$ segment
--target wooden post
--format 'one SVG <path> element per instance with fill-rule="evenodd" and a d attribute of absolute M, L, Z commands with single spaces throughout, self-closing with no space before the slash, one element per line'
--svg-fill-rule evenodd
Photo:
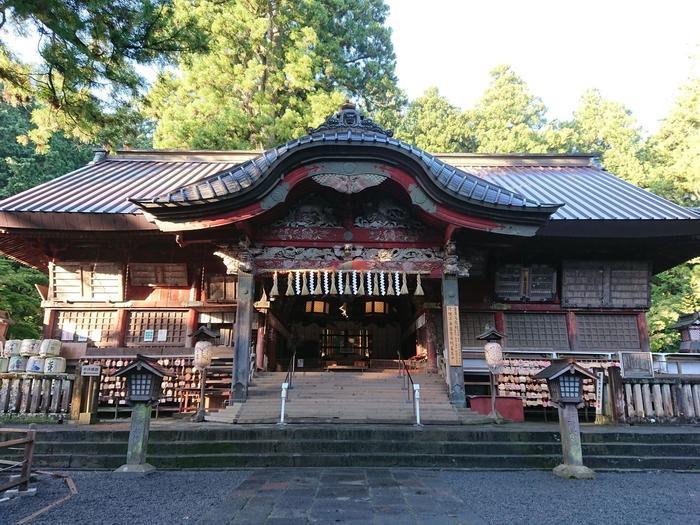
<path fill-rule="evenodd" d="M 466 407 L 466 400 L 464 386 L 464 377 L 461 348 L 460 333 L 458 276 L 444 273 L 442 280 L 442 300 L 444 347 L 446 351 L 446 378 L 449 390 L 449 398 L 452 405 Z"/>
<path fill-rule="evenodd" d="M 437 336 L 434 316 L 431 312 L 427 311 L 425 312 L 426 318 L 426 323 L 424 329 L 423 327 L 427 354 L 427 372 L 432 374 L 437 373 Z"/>
<path fill-rule="evenodd" d="M 672 401 L 671 389 L 669 384 L 666 383 L 661 386 L 663 407 L 665 416 L 671 418 L 674 416 L 674 407 Z"/>
<path fill-rule="evenodd" d="M 256 341 L 256 370 L 264 370 L 265 352 L 266 330 L 267 328 L 266 315 L 260 314 L 258 316 L 258 325 Z"/>
<path fill-rule="evenodd" d="M 36 428 L 34 424 L 30 424 L 26 437 L 28 441 L 25 445 L 23 462 L 21 472 L 21 478 L 23 481 L 20 485 L 19 491 L 25 491 L 30 487 L 28 487 L 31 475 L 31 470 L 33 459 L 34 448 L 36 437 Z"/>
<path fill-rule="evenodd" d="M 251 340 L 254 290 L 254 281 L 253 274 L 239 270 L 238 275 L 236 320 L 235 331 L 234 357 L 231 400 L 239 402 L 245 402 L 247 397 Z"/>
<path fill-rule="evenodd" d="M 663 400 L 661 390 L 661 386 L 656 382 L 652 387 L 653 398 L 654 414 L 660 418 L 664 416 Z"/>
<path fill-rule="evenodd" d="M 81 410 L 81 400 L 83 389 L 83 383 L 84 379 L 80 372 L 80 364 L 78 364 L 76 368 L 76 375 L 75 380 L 73 386 L 73 390 L 71 398 L 70 420 L 77 421 L 79 418 Z"/>
<path fill-rule="evenodd" d="M 116 343 L 117 347 L 126 347 L 126 336 L 128 328 L 128 310 L 122 308 L 118 310 L 117 317 L 117 339 Z"/>
<path fill-rule="evenodd" d="M 651 417 L 654 413 L 652 406 L 651 393 L 650 387 L 648 383 L 644 383 L 642 386 L 642 392 L 644 412 L 646 417 Z"/>
<path fill-rule="evenodd" d="M 44 310 L 42 333 L 44 338 L 48 339 L 52 338 L 53 332 L 56 322 L 56 310 L 48 308 Z"/>
<path fill-rule="evenodd" d="M 268 342 L 267 347 L 268 363 L 268 367 L 270 371 L 275 371 L 277 366 L 277 351 L 277 330 L 272 327 L 268 328 Z"/>
<path fill-rule="evenodd" d="M 579 346 L 578 342 L 577 329 L 576 317 L 574 312 L 566 312 L 565 316 L 567 329 L 567 333 L 570 349 L 574 351 L 578 350 Z"/>
<path fill-rule="evenodd" d="M 696 417 L 700 417 L 700 384 L 696 384 L 692 386 L 692 394 L 694 407 L 695 409 Z"/>
<path fill-rule="evenodd" d="M 625 409 L 624 387 L 619 367 L 609 367 L 607 371 L 609 380 L 609 390 L 612 408 L 612 414 L 614 422 L 623 422 L 626 420 Z"/>
<path fill-rule="evenodd" d="M 198 326 L 198 318 L 199 314 L 196 309 L 192 308 L 188 310 L 187 321 L 187 348 L 194 348 L 195 343 L 193 334 L 197 330 Z"/>
<path fill-rule="evenodd" d="M 683 398 L 685 405 L 684 410 L 687 417 L 692 418 L 696 417 L 693 401 L 692 388 L 690 384 L 686 384 L 682 386 Z"/>
<path fill-rule="evenodd" d="M 635 416 L 641 418 L 645 417 L 644 409 L 644 405 L 642 395 L 641 386 L 638 382 L 633 385 Z"/>
<path fill-rule="evenodd" d="M 647 315 L 643 312 L 637 314 L 637 325 L 639 334 L 639 338 L 642 351 L 650 352 L 650 345 L 648 327 L 646 316 Z"/>

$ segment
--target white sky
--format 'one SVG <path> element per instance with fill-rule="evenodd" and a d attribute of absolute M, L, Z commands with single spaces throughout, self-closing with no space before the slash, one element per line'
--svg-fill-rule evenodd
<path fill-rule="evenodd" d="M 387 0 L 391 10 L 389 25 L 392 29 L 400 85 L 412 99 L 434 84 L 454 104 L 463 108 L 471 107 L 479 98 L 488 84 L 488 72 L 498 64 L 510 64 L 526 82 L 533 93 L 542 98 L 553 118 L 569 118 L 584 90 L 591 87 L 600 89 L 604 97 L 624 103 L 648 132 L 654 132 L 674 101 L 678 88 L 691 74 L 691 56 L 700 53 L 700 0 L 682 0 L 633 1 L 625 0 L 529 0 Z"/>

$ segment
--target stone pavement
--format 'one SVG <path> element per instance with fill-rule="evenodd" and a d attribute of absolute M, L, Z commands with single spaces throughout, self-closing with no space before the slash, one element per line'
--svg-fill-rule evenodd
<path fill-rule="evenodd" d="M 338 523 L 364 525 L 400 525 L 429 524 L 472 525 L 484 523 L 481 519 L 469 512 L 469 506 L 440 480 L 438 471 L 387 469 L 335 469 L 267 469 L 255 471 L 235 489 L 223 498 L 222 503 L 209 510 L 199 523 L 203 525 L 233 524 L 238 525 L 295 525 Z"/>

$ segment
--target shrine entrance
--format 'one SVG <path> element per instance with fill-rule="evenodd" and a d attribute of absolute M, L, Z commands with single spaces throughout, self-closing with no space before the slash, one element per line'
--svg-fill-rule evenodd
<path fill-rule="evenodd" d="M 296 350 L 297 366 L 306 370 L 353 371 L 375 370 L 395 367 L 399 353 L 404 360 L 416 355 L 416 337 L 407 337 L 408 329 L 415 317 L 415 308 L 410 296 L 331 297 L 327 296 L 280 297 L 271 311 L 290 331 L 291 336 L 278 355 L 278 363 L 284 367 Z"/>

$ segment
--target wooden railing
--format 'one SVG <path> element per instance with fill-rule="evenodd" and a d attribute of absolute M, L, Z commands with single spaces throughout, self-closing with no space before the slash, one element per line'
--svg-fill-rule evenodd
<path fill-rule="evenodd" d="M 623 389 L 625 421 L 630 422 L 664 423 L 673 422 L 689 422 L 700 421 L 700 376 L 683 376 L 675 378 L 666 378 L 660 377 L 640 379 L 627 378 L 623 379 Z"/>
<path fill-rule="evenodd" d="M 70 374 L 41 375 L 24 373 L 5 373 L 0 375 L 0 414 L 31 414 L 68 415 L 75 375 Z"/>
<path fill-rule="evenodd" d="M 20 468 L 20 475 L 3 484 L 0 484 L 0 493 L 8 489 L 18 486 L 20 491 L 26 491 L 30 480 L 32 463 L 36 434 L 35 425 L 30 425 L 28 430 L 21 429 L 3 428 L 1 433 L 24 433 L 25 437 L 4 441 L 0 441 L 0 449 L 14 449 L 20 446 L 24 446 L 24 452 L 22 460 L 18 461 L 14 460 L 0 459 L 0 472 L 9 471 L 13 469 Z"/>

